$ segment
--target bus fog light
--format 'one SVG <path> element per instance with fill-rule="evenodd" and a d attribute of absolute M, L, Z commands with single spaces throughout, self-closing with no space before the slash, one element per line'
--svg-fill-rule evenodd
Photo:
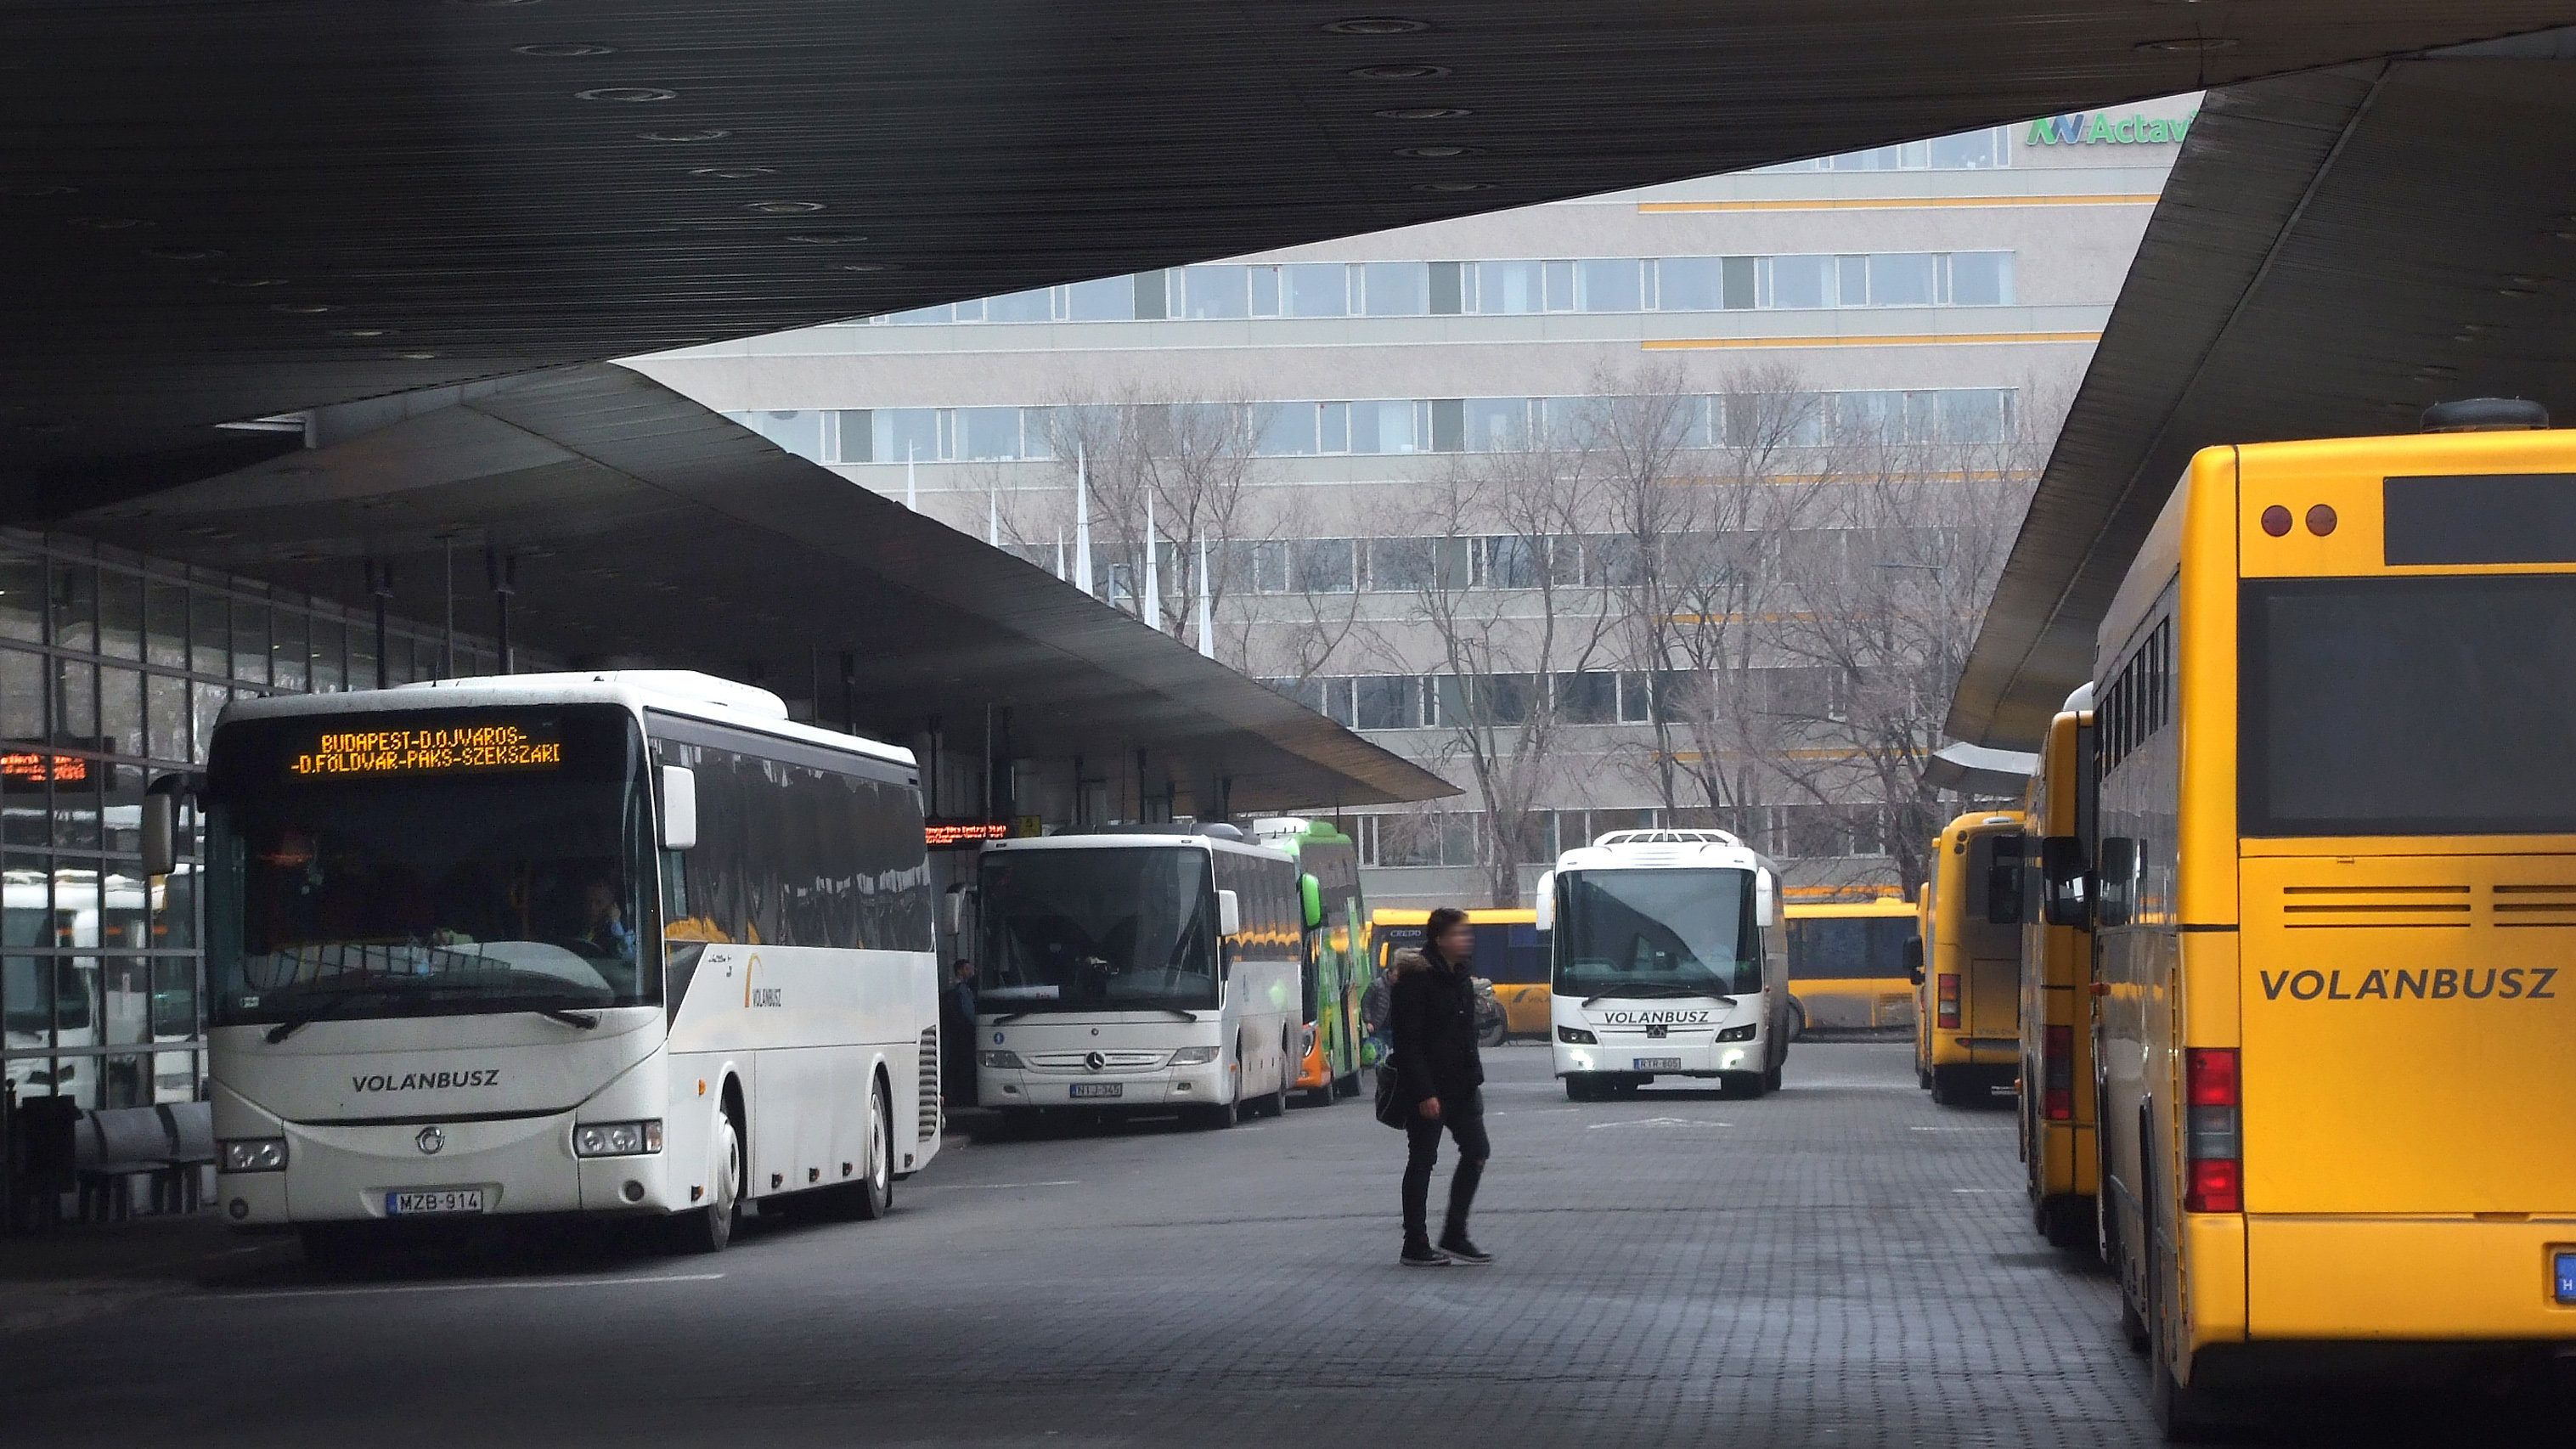
<path fill-rule="evenodd" d="M 622 1184 L 621 1194 L 627 1203 L 639 1203 L 643 1201 L 646 1191 L 644 1184 L 638 1180 L 629 1179 Z"/>
<path fill-rule="evenodd" d="M 577 1157 L 631 1156 L 660 1152 L 663 1144 L 663 1123 L 658 1119 L 639 1121 L 581 1125 L 575 1128 L 574 1147 Z"/>
<path fill-rule="evenodd" d="M 1169 1061 L 1172 1066 L 1193 1066 L 1213 1063 L 1218 1057 L 1220 1048 L 1211 1045 L 1187 1047 L 1176 1050 Z"/>
<path fill-rule="evenodd" d="M 1716 1034 L 1715 1040 L 1722 1043 L 1751 1041 L 1756 1037 L 1758 1024 L 1746 1024 L 1723 1029 Z"/>
<path fill-rule="evenodd" d="M 1557 1029 L 1558 1040 L 1562 1043 L 1573 1045 L 1596 1045 L 1597 1039 L 1594 1033 L 1587 1029 L 1560 1025 Z"/>
<path fill-rule="evenodd" d="M 1022 1069 L 1023 1063 L 1015 1052 L 1007 1050 L 985 1050 L 978 1053 L 978 1062 L 981 1067 L 995 1069 Z"/>
<path fill-rule="evenodd" d="M 287 1166 L 288 1150 L 286 1140 L 281 1138 L 225 1140 L 221 1145 L 222 1170 L 228 1173 L 243 1173 L 281 1171 Z"/>

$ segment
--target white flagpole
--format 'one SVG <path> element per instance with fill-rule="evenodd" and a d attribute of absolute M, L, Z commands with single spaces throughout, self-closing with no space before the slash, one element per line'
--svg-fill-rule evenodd
<path fill-rule="evenodd" d="M 915 468 L 915 456 L 917 449 L 917 443 L 907 443 L 907 468 L 905 484 L 905 505 L 908 510 L 918 512 L 917 489 L 917 478 Z"/>
<path fill-rule="evenodd" d="M 1066 560 L 1065 543 L 1062 529 L 1058 527 L 1055 542 L 1055 576 L 1060 580 L 1066 579 Z"/>
<path fill-rule="evenodd" d="M 1159 631 L 1163 628 L 1158 562 L 1159 540 L 1155 524 L 1154 497 L 1149 489 L 1146 498 L 1144 580 L 1143 590 L 1142 617 L 1149 626 Z"/>
<path fill-rule="evenodd" d="M 1078 449 L 1077 460 L 1077 503 L 1074 546 L 1073 583 L 1087 595 L 1094 591 L 1089 502 L 1087 487 L 1087 461 Z"/>
<path fill-rule="evenodd" d="M 999 548 L 998 503 L 998 488 L 988 493 L 988 517 L 987 540 L 988 546 Z"/>
<path fill-rule="evenodd" d="M 1198 648 L 1203 656 L 1212 659 L 1216 657 L 1213 636 L 1211 593 L 1212 576 L 1209 570 L 1207 541 L 1202 535 L 1197 541 L 1197 572 L 1196 587 Z"/>

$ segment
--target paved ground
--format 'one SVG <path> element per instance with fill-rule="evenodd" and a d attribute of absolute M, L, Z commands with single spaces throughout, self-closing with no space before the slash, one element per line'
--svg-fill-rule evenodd
<path fill-rule="evenodd" d="M 1568 1105 L 1535 1047 L 1493 1052 L 1489 1109 L 1497 1153 L 1476 1235 L 1503 1260 L 1493 1269 L 1397 1270 L 1394 1196 L 1401 1142 L 1354 1102 L 1210 1135 L 1155 1126 L 1047 1140 L 961 1146 L 899 1190 L 897 1214 L 877 1224 L 756 1223 L 720 1258 L 674 1260 L 580 1239 L 323 1279 L 295 1258 L 208 1236 L 195 1256 L 170 1247 L 155 1293 L 132 1279 L 103 1294 L 55 1283 L 47 1314 L 0 1319 L 0 1442 L 14 1447 L 111 1442 L 479 1446 L 486 1444 L 1226 1445 L 2082 1445 L 2151 1443 L 2139 1365 L 2116 1338 L 2112 1286 L 2028 1231 L 2007 1113 L 1940 1111 L 1915 1090 L 1903 1045 L 1809 1045 L 1792 1057 L 1788 1091 L 1755 1103 L 1664 1089 L 1614 1104 Z M 2454 1404 L 2399 1432 L 2373 1416 L 2371 1437 L 2521 1442 L 2502 1422 L 2464 1430 Z M 2356 1443 L 2350 1423 L 2308 1431 L 2309 1443 Z"/>

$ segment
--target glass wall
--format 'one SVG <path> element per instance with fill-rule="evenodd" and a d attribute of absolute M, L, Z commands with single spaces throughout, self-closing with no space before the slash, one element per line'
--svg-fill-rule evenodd
<path fill-rule="evenodd" d="M 375 686 L 380 659 L 389 684 L 443 676 L 449 666 L 442 634 L 415 626 L 389 626 L 380 651 L 371 616 L 253 582 L 66 539 L 0 530 L 0 868 L 5 868 L 5 914 L 0 914 L 0 1066 L 18 1096 L 69 1095 L 89 1109 L 197 1099 L 204 1074 L 198 905 L 193 859 L 160 881 L 142 876 L 138 839 L 142 794 L 155 775 L 199 766 L 216 714 L 233 698 Z M 458 638 L 454 674 L 491 673 L 497 661 L 486 641 Z"/>

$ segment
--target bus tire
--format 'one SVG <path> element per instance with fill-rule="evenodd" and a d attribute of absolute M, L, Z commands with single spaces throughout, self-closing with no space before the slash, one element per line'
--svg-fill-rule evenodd
<path fill-rule="evenodd" d="M 1931 1099 L 1937 1105 L 1956 1107 L 1973 1105 L 1987 1095 L 1977 1089 L 1973 1080 L 1964 1069 L 1952 1067 L 1933 1067 L 1930 1072 L 1930 1087 Z"/>
<path fill-rule="evenodd" d="M 2052 1247 L 2068 1250 L 2094 1247 L 2095 1222 L 2092 1199 L 2070 1194 L 2061 1194 L 2042 1197 L 2034 1207 L 2034 1228 Z"/>
<path fill-rule="evenodd" d="M 1478 1044 L 1480 1048 L 1489 1049 L 1501 1047 L 1509 1036 L 1508 1018 L 1497 1018 L 1491 1026 L 1480 1031 L 1478 1035 Z"/>
<path fill-rule="evenodd" d="M 713 1169 L 712 1201 L 674 1218 L 674 1234 L 679 1247 L 684 1252 L 711 1254 L 725 1250 L 739 1223 L 742 1187 L 745 1180 L 742 1137 L 730 1099 L 716 1117 L 710 1165 Z"/>
<path fill-rule="evenodd" d="M 1918 1089 L 1929 1090 L 1933 1085 L 1933 1078 L 1929 1070 L 1918 1063 L 1917 1070 L 1917 1081 Z"/>
<path fill-rule="evenodd" d="M 1192 1124 L 1203 1130 L 1223 1130 L 1233 1128 L 1240 1119 L 1241 1113 L 1239 1102 L 1230 1101 L 1225 1103 L 1199 1106 L 1192 1110 L 1190 1117 Z"/>
<path fill-rule="evenodd" d="M 1562 1078 L 1567 1099 L 1576 1102 L 1588 1102 L 1600 1100 L 1605 1095 L 1592 1073 L 1571 1073 Z"/>
<path fill-rule="evenodd" d="M 2161 1301 L 2164 1276 L 2160 1252 L 2154 1245 L 2159 1238 L 2151 1225 L 2149 1233 L 2149 1303 L 2147 1313 L 2149 1339 L 2150 1407 L 2166 1441 L 2176 1443 L 2200 1443 L 2223 1437 L 2239 1425 L 2236 1416 L 2226 1411 L 2222 1398 L 2206 1387 L 2183 1384 L 2173 1372 L 2171 1332 Z"/>
<path fill-rule="evenodd" d="M 891 1211 L 893 1147 L 890 1115 L 880 1076 L 871 1086 L 869 1135 L 859 1181 L 836 1186 L 831 1190 L 838 1215 L 852 1221 L 875 1221 L 883 1218 Z"/>
<path fill-rule="evenodd" d="M 1334 1095 L 1341 1097 L 1357 1097 L 1362 1091 L 1361 1071 L 1356 1067 L 1348 1073 L 1333 1080 L 1331 1089 Z"/>
<path fill-rule="evenodd" d="M 1775 1062 L 1765 1070 L 1762 1076 L 1763 1087 L 1768 1091 L 1779 1091 L 1783 1087 L 1785 1068 L 1783 1063 Z"/>

